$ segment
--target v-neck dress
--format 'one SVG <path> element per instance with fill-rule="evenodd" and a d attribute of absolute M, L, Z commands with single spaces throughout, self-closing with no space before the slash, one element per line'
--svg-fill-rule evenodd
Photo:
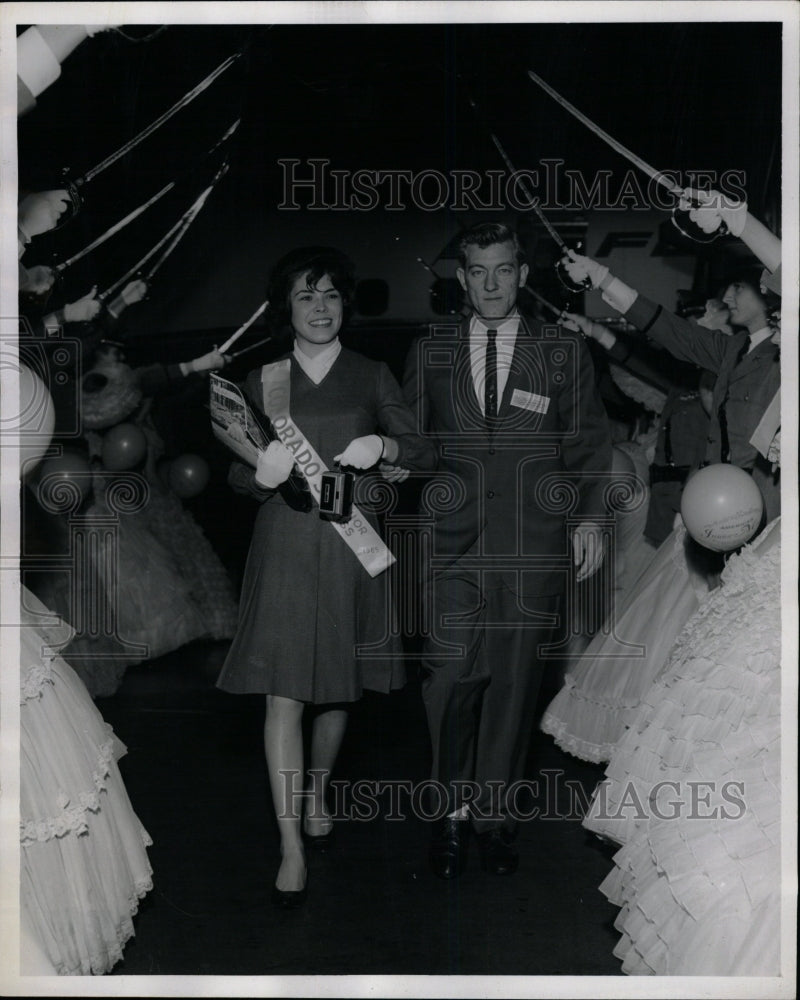
<path fill-rule="evenodd" d="M 259 490 L 249 469 L 249 491 L 261 499 L 243 579 L 237 631 L 216 685 L 231 693 L 267 693 L 316 704 L 356 701 L 365 688 L 385 692 L 402 686 L 405 680 L 400 637 L 392 626 L 393 592 L 397 566 L 372 579 L 332 525 L 321 519 L 316 504 L 309 513 L 298 512 L 286 505 L 277 491 Z M 344 348 L 321 383 L 315 384 L 290 354 L 290 415 L 328 467 L 354 438 L 378 432 L 397 440 L 400 449 L 396 464 L 412 470 L 431 471 L 436 463 L 435 447 L 418 435 L 415 419 L 388 367 Z M 243 387 L 251 405 L 264 413 L 260 369 L 250 372 Z M 362 503 L 359 509 L 375 526 L 378 522 Z"/>

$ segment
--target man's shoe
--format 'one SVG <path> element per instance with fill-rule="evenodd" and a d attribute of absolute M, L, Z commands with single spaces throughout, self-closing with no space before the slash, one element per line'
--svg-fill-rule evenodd
<path fill-rule="evenodd" d="M 446 817 L 434 830 L 429 855 L 431 869 L 436 876 L 442 879 L 453 879 L 464 872 L 467 859 L 467 843 L 470 827 L 469 820 Z"/>
<path fill-rule="evenodd" d="M 506 875 L 514 873 L 517 869 L 519 860 L 518 852 L 511 842 L 510 836 L 499 827 L 476 835 L 480 857 L 482 869 L 492 874 L 499 875 Z"/>

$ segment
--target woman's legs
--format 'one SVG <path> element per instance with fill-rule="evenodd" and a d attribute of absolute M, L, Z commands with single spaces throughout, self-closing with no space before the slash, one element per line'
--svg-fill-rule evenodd
<path fill-rule="evenodd" d="M 332 707 L 318 711 L 313 720 L 311 740 L 311 798 L 307 800 L 305 823 L 306 832 L 312 836 L 323 836 L 331 831 L 332 823 L 326 803 L 326 795 L 332 770 L 335 764 L 346 728 L 348 719 L 347 709 L 339 707 Z"/>
<path fill-rule="evenodd" d="M 302 720 L 304 703 L 280 696 L 267 695 L 264 734 L 265 753 L 272 796 L 281 842 L 282 861 L 276 881 L 276 888 L 284 892 L 295 892 L 304 889 L 306 877 L 305 855 L 302 842 L 300 823 L 303 777 L 303 753 Z"/>

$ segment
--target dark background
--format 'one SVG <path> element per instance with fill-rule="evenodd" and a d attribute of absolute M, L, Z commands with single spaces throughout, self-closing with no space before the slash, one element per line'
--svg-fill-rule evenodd
<path fill-rule="evenodd" d="M 368 213 L 283 211 L 279 159 L 325 157 L 335 169 L 495 170 L 504 168 L 488 133 L 500 136 L 516 168 L 533 167 L 554 156 L 590 177 L 607 168 L 618 184 L 632 167 L 531 82 L 525 72 L 531 68 L 617 139 L 661 170 L 742 170 L 751 211 L 777 231 L 780 217 L 781 25 L 765 23 L 649 24 L 484 24 L 133 26 L 99 34 L 83 43 L 63 64 L 61 76 L 17 127 L 20 188 L 58 187 L 64 170 L 75 181 L 162 114 L 233 52 L 243 56 L 202 94 L 144 142 L 81 189 L 84 203 L 74 220 L 38 240 L 25 255 L 25 265 L 65 260 L 174 178 L 176 191 L 68 272 L 53 294 L 53 306 L 114 282 L 166 231 L 204 187 L 220 158 L 202 156 L 237 116 L 243 123 L 229 145 L 230 168 L 185 238 L 155 278 L 147 301 L 129 310 L 118 330 L 132 364 L 189 360 L 223 341 L 263 299 L 267 271 L 276 258 L 299 242 L 336 242 L 354 255 L 360 276 L 394 281 L 399 269 L 426 294 L 433 278 L 416 261 L 417 252 L 431 261 L 476 214 L 447 211 L 390 213 L 382 206 Z M 168 458 L 190 451 L 205 455 L 213 467 L 210 488 L 188 503 L 237 578 L 247 546 L 252 506 L 225 487 L 228 456 L 209 433 L 205 380 L 192 377 L 158 400 L 157 415 Z M 424 311 L 389 320 L 356 314 L 344 342 L 387 362 L 399 377 L 409 344 L 433 313 Z M 708 262 L 742 245 L 733 239 L 704 247 L 679 236 L 664 211 L 663 233 L 682 254 L 694 255 L 697 276 L 708 274 Z M 234 380 L 270 358 L 270 346 L 246 354 L 225 371 Z M 628 420 L 631 408 L 606 376 L 602 390 L 611 415 Z M 384 247 L 402 236 L 404 250 L 384 273 Z M 260 320 L 239 347 L 266 335 Z M 594 351 L 602 379 L 603 351 Z"/>
<path fill-rule="evenodd" d="M 530 81 L 525 70 L 532 69 L 612 135 L 658 169 L 743 171 L 751 210 L 775 230 L 780 222 L 781 24 L 762 23 L 654 24 L 445 24 L 256 26 L 137 26 L 100 34 L 84 43 L 64 62 L 62 75 L 19 125 L 20 185 L 32 188 L 55 184 L 63 167 L 77 179 L 149 124 L 232 53 L 243 49 L 243 57 L 190 105 L 83 189 L 85 204 L 78 218 L 29 250 L 25 262 L 64 260 L 169 181 L 179 177 L 178 189 L 67 274 L 61 294 L 75 298 L 97 281 L 102 289 L 125 272 L 187 207 L 219 161 L 201 156 L 238 115 L 243 122 L 230 145 L 231 168 L 178 249 L 160 271 L 148 303 L 136 310 L 136 333 L 238 326 L 259 302 L 267 268 L 291 244 L 295 224 L 313 222 L 345 241 L 356 222 L 375 243 L 356 262 L 365 277 L 378 246 L 391 240 L 398 215 L 379 208 L 356 220 L 351 213 L 289 213 L 277 209 L 282 197 L 279 159 L 324 157 L 334 169 L 486 170 L 504 167 L 488 135 L 497 132 L 516 168 L 535 167 L 542 158 L 558 157 L 590 178 L 599 170 L 612 170 L 617 184 L 632 167 Z M 475 218 L 444 210 L 419 215 L 419 253 L 425 255 L 423 234 L 433 233 L 438 247 Z M 399 265 L 413 269 L 422 284 L 431 280 L 415 261 L 412 248 Z"/>

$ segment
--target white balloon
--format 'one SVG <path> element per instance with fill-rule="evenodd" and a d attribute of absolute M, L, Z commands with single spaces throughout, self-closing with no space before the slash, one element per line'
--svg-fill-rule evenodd
<path fill-rule="evenodd" d="M 733 465 L 720 463 L 705 467 L 693 474 L 686 483 L 681 499 L 681 514 L 688 533 L 702 546 L 718 552 L 729 552 L 748 542 L 758 530 L 764 510 L 764 501 L 758 486 L 747 472 Z"/>
<path fill-rule="evenodd" d="M 19 467 L 21 476 L 25 476 L 37 465 L 50 443 L 55 425 L 55 412 L 50 392 L 42 380 L 32 371 L 24 365 L 20 365 L 19 380 L 19 415 L 11 419 L 8 431 L 18 430 Z M 13 439 L 5 438 L 10 444 Z"/>

